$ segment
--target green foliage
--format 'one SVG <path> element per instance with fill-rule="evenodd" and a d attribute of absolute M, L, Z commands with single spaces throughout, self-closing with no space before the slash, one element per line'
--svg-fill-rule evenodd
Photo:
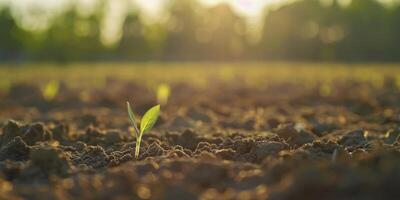
<path fill-rule="evenodd" d="M 143 134 L 151 130 L 155 124 L 158 118 L 160 110 L 160 105 L 155 106 L 150 109 L 144 114 L 140 123 L 140 131 L 137 127 L 136 120 L 132 109 L 129 102 L 127 102 L 127 108 L 128 112 L 129 120 L 131 124 L 134 128 L 137 140 L 136 139 L 135 158 L 138 158 L 140 149 L 140 146 Z"/>
<path fill-rule="evenodd" d="M 0 61 L 5 60 L 9 58 L 17 58 L 21 57 L 24 52 L 27 53 L 30 49 L 29 44 L 34 40 L 31 33 L 29 33 L 18 26 L 16 19 L 14 19 L 10 8 L 6 7 L 2 7 L 0 4 L 0 28 L 1 26 L 0 36 L 1 40 L 0 45 Z"/>

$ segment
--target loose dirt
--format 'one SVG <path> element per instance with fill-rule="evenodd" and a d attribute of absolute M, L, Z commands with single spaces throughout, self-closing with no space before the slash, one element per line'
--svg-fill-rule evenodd
<path fill-rule="evenodd" d="M 2 125 L 0 140 L 0 199 L 86 199 L 169 199 L 173 200 L 194 199 L 269 199 L 273 200 L 306 199 L 398 199 L 400 195 L 400 91 L 390 83 L 378 88 L 368 83 L 342 80 L 331 85 L 330 93 L 322 92 L 319 85 L 309 86 L 299 84 L 281 83 L 256 88 L 216 82 L 214 87 L 201 89 L 183 84 L 171 84 L 172 93 L 167 105 L 163 106 L 161 116 L 154 130 L 144 135 L 139 158 L 134 159 L 135 139 L 130 133 L 128 119 L 124 105 L 126 100 L 132 100 L 136 112 L 140 114 L 156 103 L 153 92 L 135 83 L 116 80 L 105 90 L 82 91 L 64 88 L 51 103 L 42 98 L 38 87 L 21 83 L 12 86 L 9 93 L 3 94 L 0 103 L 0 114 Z"/>

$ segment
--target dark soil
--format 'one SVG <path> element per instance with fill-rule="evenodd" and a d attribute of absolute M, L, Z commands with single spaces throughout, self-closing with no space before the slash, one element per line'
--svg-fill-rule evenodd
<path fill-rule="evenodd" d="M 129 124 L 124 106 L 126 100 L 130 99 L 136 112 L 141 114 L 156 103 L 153 92 L 135 83 L 114 81 L 106 90 L 81 91 L 64 88 L 52 102 L 44 101 L 37 86 L 22 84 L 13 86 L 8 94 L 0 94 L 0 118 L 3 125 L 0 137 L 0 199 L 79 199 L 169 199 L 173 200 L 194 199 L 269 199 L 274 200 L 309 199 L 400 199 L 400 92 L 389 83 L 378 89 L 368 83 L 349 81 L 336 81 L 330 94 L 321 96 L 319 86 L 308 87 L 300 84 L 283 83 L 255 88 L 230 83 L 226 84 L 216 82 L 205 90 L 182 84 L 172 84 L 172 94 L 167 105 L 161 107 L 162 114 L 154 130 L 143 137 L 139 159 L 134 159 L 135 138 L 130 135 L 128 130 Z"/>

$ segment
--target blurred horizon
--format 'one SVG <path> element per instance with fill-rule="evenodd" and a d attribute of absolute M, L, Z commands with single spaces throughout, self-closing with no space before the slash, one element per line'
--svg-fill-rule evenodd
<path fill-rule="evenodd" d="M 40 0 L 0 0 L 0 24 L 2 28 L 0 48 L 0 62 L 43 61 L 224 61 L 261 61 L 265 60 L 302 61 L 362 62 L 379 61 L 395 62 L 400 60 L 400 0 L 215 0 L 113 0 L 83 0 L 79 1 L 63 0 L 58 1 Z"/>

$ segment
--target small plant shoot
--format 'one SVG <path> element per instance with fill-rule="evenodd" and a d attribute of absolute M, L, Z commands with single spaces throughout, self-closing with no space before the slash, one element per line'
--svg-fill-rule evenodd
<path fill-rule="evenodd" d="M 160 105 L 157 105 L 149 109 L 143 116 L 140 123 L 140 130 L 137 125 L 137 121 L 134 115 L 134 113 L 131 106 L 129 102 L 127 102 L 127 108 L 129 119 L 130 122 L 134 129 L 136 140 L 135 154 L 135 158 L 138 158 L 140 149 L 140 146 L 143 134 L 150 131 L 152 129 L 156 122 L 158 118 L 160 110 Z"/>
<path fill-rule="evenodd" d="M 52 101 L 57 95 L 59 91 L 59 82 L 55 80 L 51 80 L 53 81 L 48 82 L 45 86 L 42 91 L 43 98 L 47 101 Z"/>
<path fill-rule="evenodd" d="M 157 96 L 157 102 L 162 105 L 163 105 L 167 104 L 169 96 L 170 96 L 171 90 L 169 85 L 164 83 L 165 84 L 160 84 L 157 88 L 156 94 Z"/>

